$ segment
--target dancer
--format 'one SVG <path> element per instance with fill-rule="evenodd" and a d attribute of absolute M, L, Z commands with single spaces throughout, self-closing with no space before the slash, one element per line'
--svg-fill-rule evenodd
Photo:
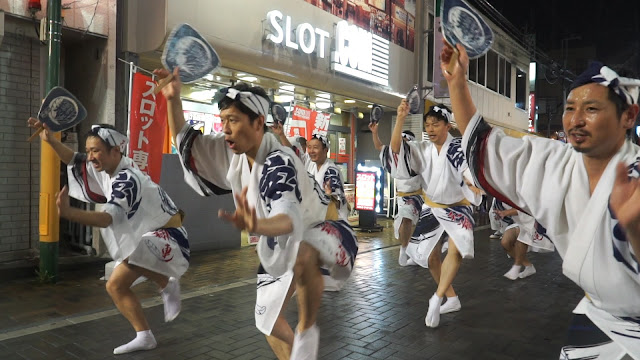
<path fill-rule="evenodd" d="M 491 194 L 532 215 L 548 232 L 563 260 L 563 273 L 585 290 L 585 297 L 575 310 L 575 324 L 570 331 L 570 345 L 562 349 L 561 358 L 587 358 L 618 359 L 627 355 L 640 360 L 640 325 L 637 320 L 640 315 L 640 267 L 638 263 L 640 245 L 640 148 L 626 138 L 639 113 L 638 99 L 640 80 L 622 76 L 600 63 L 593 63 L 571 85 L 563 115 L 563 125 L 570 144 L 535 137 L 511 138 L 499 129 L 491 127 L 477 110 L 472 100 L 465 73 L 470 60 L 463 46 L 457 46 L 460 55 L 451 72 L 447 72 L 453 49 L 446 44 L 441 54 L 443 73 L 447 81 L 457 122 L 464 135 L 463 146 L 474 175 L 480 185 Z"/>
<path fill-rule="evenodd" d="M 548 237 L 544 236 L 544 230 L 537 232 L 540 227 L 531 216 L 507 205 L 503 204 L 503 210 L 496 210 L 496 214 L 502 219 L 511 219 L 511 224 L 506 227 L 501 240 L 501 244 L 509 256 L 515 260 L 510 270 L 503 276 L 511 280 L 522 279 L 537 273 L 535 268 L 528 258 L 526 253 L 530 250 L 536 252 L 550 252 L 554 251 L 554 246 Z"/>
<path fill-rule="evenodd" d="M 401 138 L 402 128 L 409 111 L 407 101 L 403 99 L 397 110 L 397 117 L 389 148 L 383 157 L 383 163 L 394 178 L 408 180 L 415 176 L 420 176 L 425 187 L 425 203 L 418 223 L 407 249 L 408 256 L 421 266 L 428 267 L 438 286 L 436 291 L 429 301 L 429 308 L 424 323 L 429 327 L 438 327 L 440 319 L 440 307 L 445 294 L 453 309 L 460 309 L 460 303 L 453 289 L 452 284 L 463 258 L 468 259 L 474 257 L 473 238 L 473 229 L 474 221 L 469 199 L 475 204 L 480 204 L 481 195 L 478 189 L 471 188 L 465 183 L 463 173 L 468 171 L 466 161 L 461 150 L 459 138 L 453 138 L 449 132 L 451 126 L 452 116 L 448 108 L 443 105 L 433 105 L 423 117 L 425 129 L 429 136 L 429 141 L 417 141 L 403 142 Z M 449 237 L 447 254 L 444 261 L 440 261 L 440 238 L 445 230 Z M 469 174 L 466 181 L 472 181 Z"/>
<path fill-rule="evenodd" d="M 181 83 L 177 69 L 173 72 L 174 78 L 162 91 L 167 99 L 169 126 L 178 146 L 186 180 L 200 195 L 212 195 L 231 190 L 235 198 L 236 211 L 232 213 L 222 211 L 218 215 L 238 228 L 260 236 L 257 250 L 263 270 L 271 277 L 259 279 L 256 306 L 256 326 L 268 336 L 268 341 L 278 359 L 317 359 L 319 330 L 316 324 L 323 288 L 320 266 L 325 265 L 335 279 L 344 280 L 350 275 L 357 251 L 356 235 L 345 221 L 324 221 L 330 200 L 306 171 L 303 164 L 291 149 L 280 145 L 273 134 L 266 133 L 265 118 L 268 112 L 269 99 L 264 89 L 242 83 L 218 91 L 218 105 L 223 123 L 223 132 L 204 136 L 190 127 L 184 120 L 180 96 Z M 299 320 L 295 335 L 281 313 L 293 291 L 292 279 L 297 293 Z M 160 79 L 168 76 L 167 70 L 155 70 Z"/>
<path fill-rule="evenodd" d="M 130 288 L 135 280 L 142 276 L 152 280 L 158 285 L 164 304 L 164 315 L 167 322 L 174 320 L 180 312 L 181 304 L 179 279 L 189 266 L 189 245 L 186 231 L 182 225 L 182 213 L 165 192 L 145 174 L 141 172 L 132 160 L 123 154 L 129 139 L 109 125 L 93 125 L 86 138 L 86 154 L 77 153 L 60 142 L 47 127 L 34 118 L 29 118 L 28 126 L 34 128 L 46 127 L 39 137 L 51 146 L 63 163 L 67 164 L 69 187 L 65 186 L 57 195 L 57 204 L 60 217 L 89 226 L 100 227 L 102 235 L 111 256 L 117 263 L 106 285 L 106 289 L 120 312 L 132 324 L 137 336 L 130 342 L 114 349 L 113 354 L 122 354 L 140 350 L 153 349 L 158 345 L 145 317 L 139 300 Z M 103 211 L 88 211 L 70 206 L 69 196 L 85 202 L 104 204 Z"/>
<path fill-rule="evenodd" d="M 414 261 L 408 257 L 406 250 L 413 230 L 418 221 L 422 207 L 424 203 L 422 187 L 422 181 L 420 176 L 413 176 L 410 180 L 395 179 L 396 188 L 397 190 L 396 195 L 398 211 L 394 220 L 394 234 L 396 239 L 399 239 L 401 245 L 399 255 L 398 262 L 400 266 L 417 265 Z M 368 125 L 372 135 L 375 148 L 380 152 L 380 159 L 384 164 L 384 154 L 388 151 L 388 147 L 382 143 L 378 135 L 378 122 L 373 122 Z M 402 141 L 415 141 L 415 135 L 409 130 L 402 131 Z"/>
<path fill-rule="evenodd" d="M 509 217 L 502 217 L 497 214 L 496 210 L 505 210 L 504 204 L 499 200 L 493 197 L 492 205 L 489 211 L 489 216 L 491 229 L 495 232 L 488 237 L 491 239 L 500 239 L 508 226 L 513 224 L 513 220 Z"/>

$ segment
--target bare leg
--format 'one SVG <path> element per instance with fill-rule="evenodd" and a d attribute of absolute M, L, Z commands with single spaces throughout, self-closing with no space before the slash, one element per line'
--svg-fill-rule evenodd
<path fill-rule="evenodd" d="M 516 264 L 521 265 L 528 266 L 532 265 L 531 263 L 526 256 L 528 248 L 528 245 L 519 241 L 516 241 L 514 249 Z"/>
<path fill-rule="evenodd" d="M 136 296 L 130 288 L 131 285 L 141 274 L 125 260 L 115 268 L 106 285 L 106 289 L 120 312 L 131 324 L 137 332 L 147 330 L 149 330 L 149 326 L 142 310 L 141 304 Z"/>
<path fill-rule="evenodd" d="M 266 336 L 267 341 L 268 343 L 279 360 L 287 360 L 290 358 L 294 337 L 294 333 L 291 327 L 286 320 L 283 315 L 284 312 L 287 307 L 295 289 L 295 283 L 292 282 L 285 299 L 280 313 L 272 330 L 271 335 Z"/>
<path fill-rule="evenodd" d="M 146 277 L 157 284 L 160 289 L 166 288 L 169 278 L 166 276 L 141 267 L 134 265 L 129 264 L 130 269 L 131 268 L 141 275 Z"/>
<path fill-rule="evenodd" d="M 399 228 L 399 240 L 401 244 L 401 246 L 406 248 L 410 239 L 411 235 L 413 231 L 413 224 L 411 220 L 406 218 L 403 218 L 401 224 Z"/>
<path fill-rule="evenodd" d="M 319 262 L 319 252 L 306 242 L 301 242 L 294 270 L 295 275 L 294 280 L 296 284 L 299 316 L 299 322 L 297 328 L 299 332 L 303 332 L 316 323 L 317 314 L 321 303 L 322 293 L 324 289 L 324 285 Z"/>
<path fill-rule="evenodd" d="M 433 278 L 438 286 L 440 283 L 442 262 L 441 260 L 442 244 L 440 241 L 434 248 L 428 259 L 429 270 Z M 451 285 L 447 289 L 445 293 L 447 298 L 456 297 L 456 293 Z"/>
<path fill-rule="evenodd" d="M 449 240 L 449 245 L 447 254 L 442 264 L 440 280 L 436 293 L 438 297 L 442 298 L 445 294 L 449 287 L 451 287 L 453 281 L 456 276 L 462 260 L 462 258 L 455 244 L 451 238 Z"/>
<path fill-rule="evenodd" d="M 516 260 L 516 255 L 514 250 L 515 244 L 517 241 L 517 237 L 519 233 L 519 227 L 514 227 L 516 228 L 511 228 L 506 231 L 503 235 L 501 242 L 501 244 L 507 253 L 512 259 Z M 519 265 L 516 261 L 516 265 Z"/>

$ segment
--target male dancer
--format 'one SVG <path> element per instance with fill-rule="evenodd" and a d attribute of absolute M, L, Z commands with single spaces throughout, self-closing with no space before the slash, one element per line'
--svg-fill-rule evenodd
<path fill-rule="evenodd" d="M 415 225 L 417 224 L 422 207 L 424 203 L 422 187 L 422 180 L 420 176 L 415 176 L 408 180 L 396 179 L 395 182 L 397 191 L 396 195 L 398 210 L 394 223 L 394 233 L 396 238 L 400 240 L 401 245 L 399 255 L 398 262 L 400 266 L 415 265 L 416 263 L 407 256 L 407 247 Z M 372 135 L 375 148 L 380 152 L 381 161 L 384 161 L 384 154 L 388 151 L 387 146 L 382 143 L 378 135 L 378 122 L 373 122 L 368 125 Z M 402 131 L 402 141 L 415 141 L 415 135 L 409 130 Z"/>
<path fill-rule="evenodd" d="M 515 260 L 510 270 L 503 276 L 511 280 L 522 279 L 537 273 L 535 268 L 528 258 L 526 253 L 530 250 L 536 252 L 550 252 L 554 251 L 554 247 L 550 239 L 537 232 L 536 229 L 540 227 L 531 216 L 507 205 L 503 204 L 504 210 L 495 209 L 496 215 L 503 219 L 508 218 L 513 222 L 504 229 L 501 244 L 509 256 Z"/>
<path fill-rule="evenodd" d="M 268 113 L 269 99 L 264 89 L 241 83 L 219 91 L 218 100 L 224 132 L 205 136 L 191 128 L 184 120 L 180 97 L 181 81 L 176 67 L 173 80 L 162 90 L 168 102 L 168 124 L 177 144 L 185 173 L 185 179 L 200 195 L 211 195 L 230 190 L 234 193 L 236 208 L 234 214 L 221 211 L 220 216 L 238 228 L 260 236 L 257 250 L 263 270 L 271 276 L 273 281 L 259 283 L 256 305 L 257 327 L 268 336 L 269 343 L 279 359 L 317 359 L 319 335 L 316 319 L 321 300 L 323 287 L 320 265 L 326 266 L 335 279 L 344 280 L 350 275 L 357 250 L 355 235 L 349 225 L 342 221 L 325 221 L 329 200 L 322 189 L 307 175 L 303 164 L 290 148 L 282 146 L 272 134 L 266 133 L 265 118 Z M 299 315 L 299 321 L 295 335 L 282 315 L 282 310 L 293 290 L 291 273 L 296 286 Z M 161 79 L 169 74 L 165 70 L 155 70 Z"/>
<path fill-rule="evenodd" d="M 69 189 L 66 185 L 57 195 L 58 212 L 62 218 L 89 226 L 100 227 L 102 235 L 111 256 L 117 263 L 106 285 L 106 289 L 118 309 L 136 330 L 136 338 L 130 342 L 114 349 L 113 354 L 122 354 L 140 350 L 154 349 L 157 344 L 142 310 L 140 302 L 130 288 L 134 281 L 142 275 L 158 284 L 164 304 L 165 321 L 172 321 L 178 316 L 181 306 L 179 279 L 189 266 L 189 245 L 186 231 L 182 225 L 182 214 L 166 193 L 135 165 L 133 160 L 123 155 L 128 142 L 128 138 L 109 125 L 93 125 L 86 138 L 86 154 L 76 153 L 56 139 L 46 125 L 41 124 L 37 119 L 31 118 L 27 121 L 30 128 L 46 127 L 40 134 L 41 139 L 49 144 L 68 168 Z M 88 202 L 104 204 L 103 211 L 88 211 L 70 206 L 69 196 Z"/>
<path fill-rule="evenodd" d="M 563 260 L 563 273 L 585 290 L 585 298 L 573 312 L 577 314 L 570 332 L 570 345 L 563 348 L 561 358 L 619 359 L 627 355 L 640 360 L 639 319 L 640 313 L 640 267 L 638 260 L 640 243 L 640 148 L 626 138 L 639 113 L 638 99 L 640 80 L 622 76 L 600 63 L 593 63 L 572 83 L 563 114 L 563 125 L 570 144 L 534 137 L 512 138 L 485 122 L 472 101 L 465 74 L 469 63 L 468 55 L 462 46 L 457 47 L 460 54 L 450 73 L 447 69 L 454 49 L 446 45 L 441 54 L 443 73 L 447 81 L 457 122 L 464 135 L 463 144 L 469 163 L 478 182 L 489 193 L 532 215 L 548 232 Z"/>
<path fill-rule="evenodd" d="M 429 301 L 429 307 L 425 322 L 428 327 L 438 327 L 440 319 L 440 308 L 443 298 L 446 294 L 454 309 L 459 310 L 460 304 L 451 285 L 463 258 L 473 258 L 474 253 L 473 240 L 473 229 L 474 221 L 469 199 L 475 204 L 479 204 L 481 200 L 480 194 L 465 184 L 463 174 L 467 169 L 466 161 L 460 147 L 460 138 L 455 139 L 449 134 L 452 118 L 450 111 L 443 105 L 435 105 L 423 116 L 425 129 L 429 136 L 429 141 L 413 142 L 403 142 L 401 138 L 402 128 L 409 111 L 407 101 L 403 99 L 397 110 L 397 118 L 389 149 L 383 156 L 383 163 L 394 178 L 409 179 L 417 175 L 422 178 L 425 194 L 425 206 L 411 241 L 419 246 L 407 248 L 407 253 L 415 262 L 424 267 L 428 267 L 438 286 L 436 291 Z M 441 266 L 439 249 L 440 237 L 445 230 L 450 238 L 448 252 Z M 428 263 L 424 260 L 428 255 Z"/>

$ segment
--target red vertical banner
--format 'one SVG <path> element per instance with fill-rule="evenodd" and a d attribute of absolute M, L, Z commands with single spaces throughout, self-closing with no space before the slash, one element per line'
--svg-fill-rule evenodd
<path fill-rule="evenodd" d="M 134 73 L 131 95 L 131 112 L 129 122 L 130 141 L 128 154 L 143 172 L 148 174 L 154 182 L 159 183 L 161 170 L 163 150 L 167 124 L 166 119 L 166 100 L 162 94 L 153 95 L 156 85 L 151 77 L 138 73 Z"/>

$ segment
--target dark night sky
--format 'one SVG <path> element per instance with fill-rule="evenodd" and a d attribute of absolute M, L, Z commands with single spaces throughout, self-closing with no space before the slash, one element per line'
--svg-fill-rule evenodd
<path fill-rule="evenodd" d="M 562 39 L 568 37 L 579 36 L 580 40 L 571 40 L 568 48 L 589 47 L 595 47 L 596 53 L 595 58 L 609 65 L 622 65 L 640 74 L 640 1 L 636 0 L 625 1 L 619 0 L 597 1 L 581 0 L 531 0 L 527 1 L 511 0 L 486 0 L 516 27 L 522 31 L 527 30 L 536 34 L 537 46 L 545 52 L 550 53 L 561 48 Z M 579 59 L 569 63 L 570 70 L 580 72 L 586 67 L 586 61 L 595 59 Z M 557 60 L 561 60 L 558 55 L 553 57 Z"/>

